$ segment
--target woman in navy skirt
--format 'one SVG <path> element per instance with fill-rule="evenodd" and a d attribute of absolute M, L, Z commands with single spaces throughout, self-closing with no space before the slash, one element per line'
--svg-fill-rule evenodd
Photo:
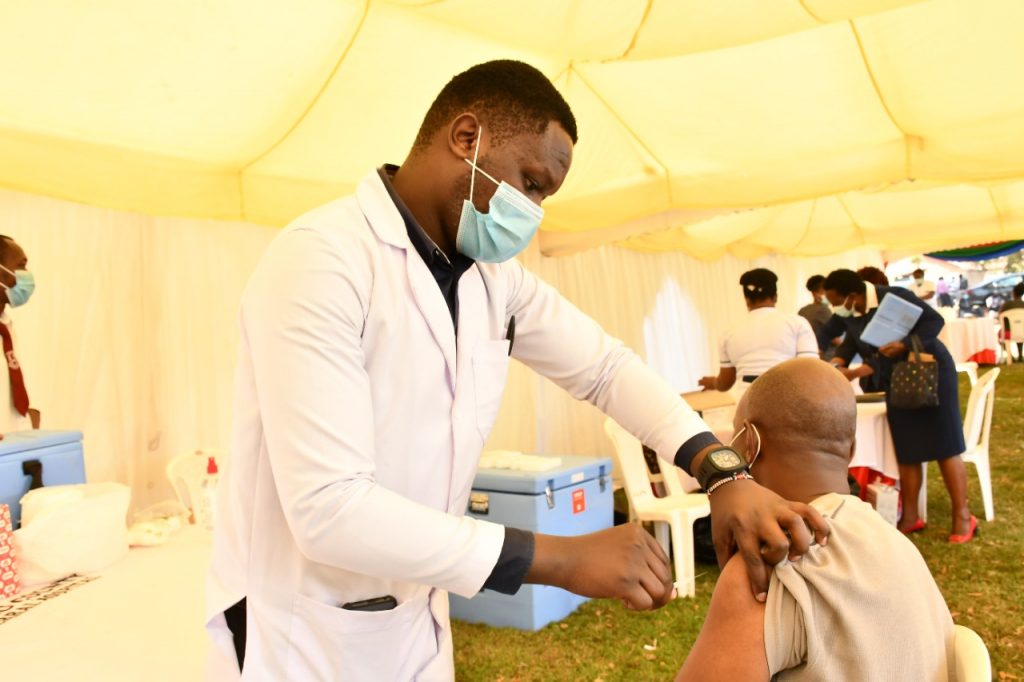
<path fill-rule="evenodd" d="M 829 274 L 824 285 L 826 297 L 846 327 L 846 337 L 832 361 L 849 380 L 873 375 L 874 385 L 886 393 L 888 419 L 899 465 L 902 509 L 899 527 L 905 534 L 923 530 L 926 524 L 918 515 L 917 502 L 922 482 L 922 462 L 937 461 L 952 502 L 952 529 L 949 542 L 960 543 L 972 540 L 978 521 L 970 512 L 966 496 L 966 475 L 961 455 L 965 449 L 958 394 L 958 383 L 954 361 L 945 346 L 937 337 L 944 324 L 943 318 L 933 309 L 908 290 L 866 283 L 852 270 L 837 270 Z M 893 365 L 906 359 L 911 343 L 909 338 L 877 347 L 862 341 L 860 337 L 882 299 L 887 295 L 896 296 L 921 308 L 923 312 L 911 332 L 919 338 L 924 352 L 933 355 L 938 365 L 939 406 L 919 409 L 899 409 L 892 406 L 888 398 Z M 854 370 L 847 367 L 857 353 L 864 359 L 864 364 Z"/>

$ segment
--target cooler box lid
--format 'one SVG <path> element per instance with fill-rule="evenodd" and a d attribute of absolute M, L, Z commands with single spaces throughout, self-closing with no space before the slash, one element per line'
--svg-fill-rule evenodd
<path fill-rule="evenodd" d="M 542 494 L 548 488 L 556 490 L 574 485 L 604 475 L 610 477 L 612 472 L 611 458 L 561 455 L 561 466 L 544 471 L 525 471 L 506 469 L 479 469 L 475 477 L 473 486 L 474 490 L 528 494 Z"/>
<path fill-rule="evenodd" d="M 78 431 L 61 431 L 31 430 L 3 434 L 3 440 L 0 440 L 0 457 L 14 453 L 19 453 L 54 446 L 82 441 L 82 433 Z"/>

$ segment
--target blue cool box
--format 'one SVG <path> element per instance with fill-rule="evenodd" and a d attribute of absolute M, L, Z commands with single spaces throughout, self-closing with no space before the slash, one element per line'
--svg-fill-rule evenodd
<path fill-rule="evenodd" d="M 3 434 L 4 438 L 0 442 L 0 504 L 7 503 L 10 507 L 14 529 L 19 527 L 21 514 L 20 499 L 32 486 L 32 476 L 26 472 L 35 469 L 34 464 L 38 462 L 43 486 L 55 485 L 78 484 L 85 482 L 85 474 L 81 431 L 50 431 L 37 430 Z"/>
<path fill-rule="evenodd" d="M 613 522 L 612 463 L 610 459 L 576 456 L 561 456 L 561 467 L 541 472 L 488 469 L 480 469 L 475 478 L 468 509 L 470 516 L 512 527 L 552 535 L 579 535 L 611 527 Z M 572 613 L 586 598 L 552 586 L 523 585 L 514 596 L 484 590 L 470 600 L 450 594 L 451 617 L 464 621 L 535 631 Z"/>

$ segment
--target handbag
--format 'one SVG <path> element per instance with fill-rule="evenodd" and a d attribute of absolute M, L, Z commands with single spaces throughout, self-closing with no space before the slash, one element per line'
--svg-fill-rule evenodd
<path fill-rule="evenodd" d="M 939 406 L 938 381 L 938 363 L 930 356 L 923 356 L 921 343 L 917 335 L 911 335 L 912 350 L 906 360 L 896 363 L 893 369 L 890 382 L 889 404 L 896 409 L 919 409 Z"/>

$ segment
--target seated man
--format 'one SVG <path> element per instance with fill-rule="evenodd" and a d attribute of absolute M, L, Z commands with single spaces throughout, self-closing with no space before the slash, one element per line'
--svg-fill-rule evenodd
<path fill-rule="evenodd" d="M 737 450 L 745 454 L 759 483 L 787 499 L 811 504 L 828 520 L 832 531 L 825 546 L 814 546 L 802 557 L 778 564 L 762 602 L 751 595 L 742 557 L 735 555 L 727 562 L 716 585 L 702 630 L 676 680 L 768 680 L 774 676 L 787 680 L 904 680 L 943 681 L 955 679 L 953 648 L 953 623 L 945 602 L 916 547 L 867 504 L 848 493 L 847 468 L 855 447 L 856 405 L 849 386 L 841 374 L 820 360 L 793 359 L 774 367 L 751 385 L 739 404 L 735 420 Z"/>

